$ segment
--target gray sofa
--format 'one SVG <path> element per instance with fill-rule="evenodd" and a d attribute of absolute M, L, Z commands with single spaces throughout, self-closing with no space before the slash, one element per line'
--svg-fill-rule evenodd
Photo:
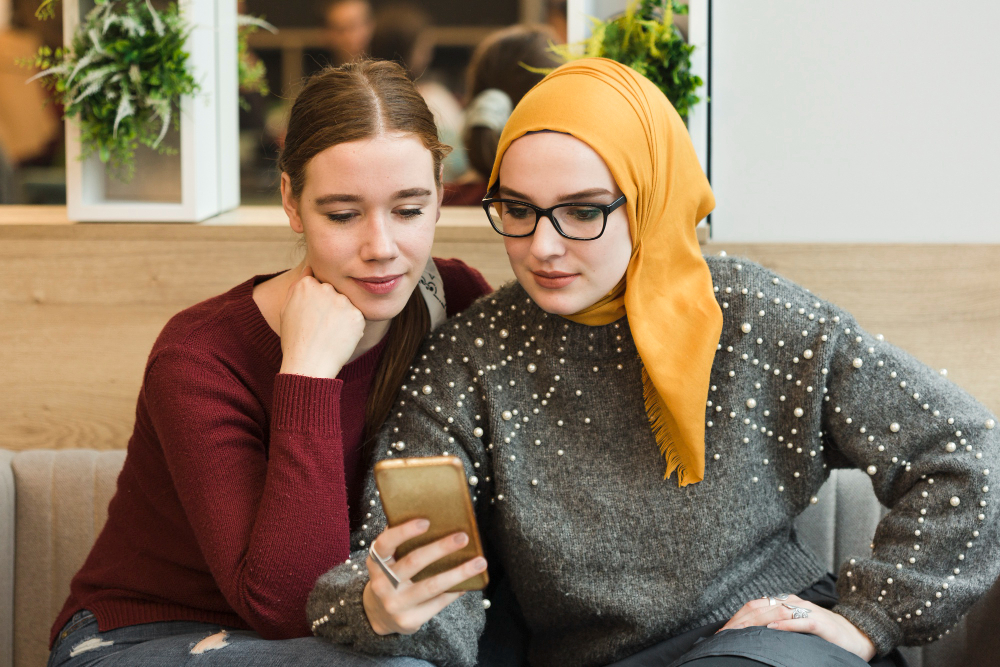
<path fill-rule="evenodd" d="M 31 450 L 18 453 L 0 450 L 0 667 L 41 667 L 46 663 L 48 630 L 67 596 L 70 579 L 82 563 L 106 518 L 106 512 L 124 457 L 124 451 L 62 450 Z M 874 498 L 867 476 L 857 471 L 833 471 L 818 500 L 798 521 L 799 534 L 832 570 L 852 555 L 864 554 L 883 510 Z M 977 605 L 961 625 L 940 641 L 925 647 L 904 649 L 913 667 L 973 667 L 1000 666 L 1000 585 L 996 585 Z"/>

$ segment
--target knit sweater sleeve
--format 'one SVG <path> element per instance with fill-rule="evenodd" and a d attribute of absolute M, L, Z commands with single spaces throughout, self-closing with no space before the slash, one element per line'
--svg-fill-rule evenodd
<path fill-rule="evenodd" d="M 269 446 L 260 428 L 260 407 L 252 393 L 214 358 L 179 346 L 162 349 L 150 363 L 143 388 L 151 419 L 177 493 L 203 557 L 228 604 L 260 635 L 271 640 L 308 635 L 303 610 L 312 583 L 318 575 L 347 556 L 349 524 L 339 418 L 342 381 L 281 374 L 275 380 Z"/>
<path fill-rule="evenodd" d="M 877 499 L 890 510 L 877 527 L 870 556 L 851 560 L 842 566 L 838 583 L 840 602 L 834 609 L 867 634 L 881 655 L 901 644 L 911 645 L 931 642 L 954 625 L 976 600 L 989 589 L 1000 571 L 1000 543 L 997 530 L 1000 506 L 989 494 L 989 475 L 1000 466 L 1000 433 L 990 412 L 961 389 L 903 351 L 862 330 L 850 315 L 840 312 L 832 319 L 837 327 L 826 352 L 827 393 L 823 402 L 822 429 L 831 462 L 868 471 Z"/>
<path fill-rule="evenodd" d="M 478 377 L 473 375 L 457 350 L 464 337 L 458 330 L 458 344 L 440 334 L 458 326 L 449 320 L 425 343 L 417 359 L 421 360 L 408 377 L 399 394 L 397 408 L 381 430 L 373 463 L 386 458 L 439 456 L 447 453 L 458 457 L 464 464 L 477 514 L 482 527 L 486 508 L 483 500 L 491 497 L 491 469 L 482 419 L 487 415 L 482 404 Z M 468 592 L 444 609 L 412 635 L 377 635 L 371 627 L 363 607 L 362 594 L 369 577 L 366 563 L 368 546 L 385 528 L 386 522 L 371 473 L 368 475 L 363 503 L 368 505 L 366 521 L 351 537 L 352 552 L 349 560 L 320 577 L 310 597 L 307 612 L 315 634 L 352 647 L 361 652 L 378 655 L 410 656 L 427 660 L 441 667 L 470 667 L 476 664 L 479 637 L 486 622 L 482 592 Z"/>

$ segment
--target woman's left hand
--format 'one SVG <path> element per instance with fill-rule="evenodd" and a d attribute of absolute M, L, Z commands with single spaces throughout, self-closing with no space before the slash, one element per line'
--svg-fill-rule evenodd
<path fill-rule="evenodd" d="M 875 656 L 876 650 L 870 639 L 844 617 L 790 594 L 786 600 L 776 600 L 776 604 L 772 604 L 769 598 L 755 599 L 744 605 L 719 631 L 755 626 L 764 626 L 774 629 L 816 635 L 858 656 L 867 662 Z M 803 618 L 793 618 L 793 610 L 783 605 L 808 609 L 808 615 Z"/>

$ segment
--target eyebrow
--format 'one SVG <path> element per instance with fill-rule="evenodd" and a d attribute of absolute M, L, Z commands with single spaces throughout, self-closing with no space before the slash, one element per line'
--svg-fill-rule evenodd
<path fill-rule="evenodd" d="M 612 192 L 603 188 L 593 188 L 581 191 L 562 195 L 556 199 L 560 202 L 585 201 L 589 198 L 603 195 L 612 196 Z M 527 201 L 532 201 L 529 196 L 505 186 L 500 186 L 497 193 L 503 196 L 511 197 Z"/>
<path fill-rule="evenodd" d="M 316 198 L 315 203 L 318 207 L 334 203 L 360 203 L 364 201 L 361 196 L 352 194 L 328 194 Z M 416 187 L 398 191 L 392 195 L 391 199 L 396 200 L 430 196 L 432 193 L 427 188 Z"/>

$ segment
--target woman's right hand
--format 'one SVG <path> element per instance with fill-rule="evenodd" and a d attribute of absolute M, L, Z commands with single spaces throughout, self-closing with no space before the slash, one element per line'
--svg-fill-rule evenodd
<path fill-rule="evenodd" d="M 369 555 L 366 561 L 370 579 L 364 590 L 363 597 L 364 608 L 373 630 L 379 635 L 415 633 L 429 620 L 448 605 L 463 595 L 463 592 L 452 593 L 448 590 L 485 570 L 487 565 L 484 558 L 476 557 L 450 570 L 418 582 L 412 582 L 411 578 L 433 562 L 464 547 L 469 537 L 462 531 L 448 536 L 414 550 L 398 561 L 391 558 L 386 562 L 401 581 L 395 589 L 390 580 Z M 421 518 L 384 530 L 374 542 L 374 550 L 385 559 L 408 540 L 427 531 L 429 522 Z"/>
<path fill-rule="evenodd" d="M 335 378 L 351 358 L 364 333 L 365 320 L 363 315 L 345 295 L 339 293 L 332 285 L 317 281 L 309 265 L 305 264 L 301 270 L 299 277 L 289 288 L 280 315 L 280 335 L 283 358 L 280 372 L 320 378 Z"/>

